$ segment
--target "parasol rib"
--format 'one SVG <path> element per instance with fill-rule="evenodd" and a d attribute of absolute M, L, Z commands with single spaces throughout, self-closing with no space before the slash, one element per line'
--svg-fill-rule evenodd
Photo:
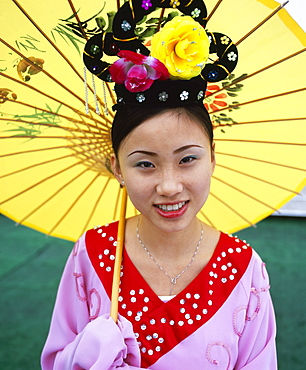
<path fill-rule="evenodd" d="M 30 190 L 44 182 L 66 171 L 82 163 L 84 161 L 79 161 L 81 162 L 75 163 L 47 177 L 42 180 L 37 182 L 29 187 L 14 195 L 0 202 L 0 206 L 1 205 L 17 197 Z"/>
<path fill-rule="evenodd" d="M 209 21 L 218 8 L 222 2 L 224 0 L 219 0 L 210 13 L 207 18 L 207 22 Z"/>
<path fill-rule="evenodd" d="M 54 230 L 59 226 L 61 222 L 65 219 L 72 209 L 85 193 L 96 180 L 100 175 L 99 172 L 92 180 L 82 191 L 74 201 L 72 204 L 64 214 L 54 226 L 49 230 L 48 235 L 51 235 Z"/>
<path fill-rule="evenodd" d="M 234 44 L 237 46 L 252 34 L 264 24 L 276 14 L 290 1 L 288 0 L 287 1 L 282 4 L 281 4 L 270 14 L 264 19 L 255 27 L 251 30 L 244 36 Z"/>
<path fill-rule="evenodd" d="M 12 156 L 16 155 L 33 153 L 38 152 L 51 150 L 58 149 L 64 149 L 71 148 L 75 146 L 77 146 L 77 144 L 73 144 L 75 145 L 71 145 L 67 146 L 68 145 L 53 147 L 46 147 L 38 149 L 34 149 L 22 151 L 10 153 L 8 153 L 0 155 L 0 158 Z"/>
<path fill-rule="evenodd" d="M 209 225 L 216 229 L 217 229 L 215 225 L 213 223 L 206 215 L 201 209 L 200 212 L 199 212 L 204 219 L 206 220 Z"/>
<path fill-rule="evenodd" d="M 306 90 L 306 87 L 302 88 L 285 92 L 265 97 L 252 100 L 247 102 L 235 104 L 232 104 L 227 107 L 212 111 L 208 112 L 211 114 L 220 112 L 226 110 L 232 109 L 238 107 L 239 107 L 253 103 L 255 103 L 278 97 L 280 97 L 292 94 L 301 92 Z"/>
<path fill-rule="evenodd" d="M 97 138 L 96 136 L 88 137 L 85 132 L 84 135 L 86 136 L 87 140 L 89 140 L 91 145 L 94 145 L 94 149 L 91 150 L 95 150 L 97 152 L 98 156 L 95 160 L 100 161 L 100 157 L 99 159 L 101 153 L 100 150 L 99 151 L 101 145 L 104 141 L 103 140 L 105 137 L 102 135 L 101 135 Z M 86 145 L 86 143 L 81 140 L 81 143 L 82 145 L 87 147 L 88 149 L 88 145 Z M 87 155 L 86 151 L 83 150 L 80 145 L 79 149 L 80 148 L 83 154 L 85 153 Z M 75 135 L 75 140 L 79 140 L 79 136 Z M 107 155 L 107 149 L 106 149 L 104 154 Z M 106 145 L 104 145 L 105 149 L 109 147 Z M 96 140 L 96 144 L 94 143 L 93 138 Z M 96 134 L 91 132 L 92 136 Z M 82 132 L 81 128 L 79 131 Z M 70 137 L 69 140 L 72 140 Z M 102 144 L 102 148 L 103 148 L 103 144 Z M 96 145 L 99 144 L 98 146 Z M 101 143 L 100 142 L 101 139 Z"/>
<path fill-rule="evenodd" d="M 7 121 L 11 123 L 24 123 L 30 125 L 36 126 L 40 126 L 58 129 L 61 129 L 72 133 L 75 132 L 79 132 L 79 130 L 74 128 L 62 126 L 55 124 L 38 122 L 28 121 L 20 119 L 6 118 L 4 118 L 0 117 L 0 121 Z M 97 134 L 91 131 L 82 129 L 82 132 L 95 134 Z M 11 130 L 6 130 L 2 132 L 9 131 Z"/>
<path fill-rule="evenodd" d="M 18 224 L 22 224 L 22 223 L 45 205 L 57 195 L 65 188 L 86 172 L 89 171 L 89 168 L 86 168 L 86 169 L 77 175 L 72 179 L 70 180 L 53 193 L 51 196 L 41 203 L 33 210 L 21 219 L 18 223 Z"/>
<path fill-rule="evenodd" d="M 219 181 L 235 190 L 242 194 L 243 194 L 250 198 L 275 211 L 276 213 L 278 210 L 276 208 L 268 204 L 253 196 L 236 187 L 225 181 L 215 176 L 213 176 L 213 178 Z"/>
<path fill-rule="evenodd" d="M 107 180 L 106 184 L 104 185 L 102 190 L 99 195 L 91 212 L 87 220 L 83 229 L 82 234 L 87 230 L 89 223 L 91 219 L 97 208 L 98 204 L 99 204 L 102 197 L 111 179 L 110 176 Z"/>
<path fill-rule="evenodd" d="M 69 138 L 62 136 L 43 136 L 27 135 L 24 135 L 20 136 L 0 136 L 0 139 L 23 139 L 27 138 L 32 139 L 64 139 L 69 140 Z M 87 154 L 88 150 L 92 150 L 93 149 L 89 146 L 95 145 L 94 144 L 93 140 L 91 140 L 85 137 L 80 138 L 90 140 L 88 143 L 84 143 L 83 141 L 82 145 L 86 148 L 83 149 L 80 144 L 68 145 L 64 148 L 68 148 L 72 149 L 75 147 L 80 149 L 79 151 L 75 151 L 75 154 L 79 155 L 80 154 Z M 109 146 L 105 146 L 104 152 L 110 152 L 110 150 Z M 103 137 L 99 138 L 95 140 L 100 143 L 101 139 L 103 139 Z M 17 152 L 17 154 L 27 153 L 25 152 Z M 10 153 L 8 155 L 13 155 L 16 153 Z M 5 158 L 6 154 L 0 156 Z M 44 150 L 42 149 L 37 149 L 37 151 Z M 54 147 L 56 149 L 60 147 Z M 98 155 L 100 154 L 98 151 Z M 102 146 L 103 148 L 103 143 Z M 53 148 L 52 146 L 51 149 Z"/>
<path fill-rule="evenodd" d="M 216 163 L 216 166 L 224 168 L 229 170 L 240 174 L 251 178 L 262 182 L 267 184 L 281 189 L 298 195 L 299 193 L 295 191 L 282 186 L 260 178 L 249 174 L 223 165 Z"/>
<path fill-rule="evenodd" d="M 63 129 L 71 133 L 74 137 L 67 137 L 67 140 L 79 140 L 79 136 L 74 133 L 83 132 L 86 140 L 89 140 L 89 144 L 81 140 L 81 144 L 76 144 L 72 146 L 68 146 L 71 148 L 76 147 L 80 149 L 80 151 L 76 151 L 77 154 L 84 153 L 88 150 L 92 151 L 96 150 L 98 155 L 101 155 L 100 146 L 104 147 L 104 153 L 109 153 L 111 150 L 107 144 L 103 144 L 104 135 L 103 134 L 85 130 L 68 128 L 61 126 L 57 126 L 53 124 L 49 124 L 43 123 L 20 120 L 14 120 L 10 119 L 0 118 L 0 122 L 2 120 L 12 122 L 21 122 L 26 123 L 33 126 L 37 125 L 38 126 L 50 127 L 54 128 Z M 85 135 L 89 132 L 92 136 Z M 16 138 L 13 134 L 10 138 Z M 90 145 L 95 147 L 91 149 Z M 81 146 L 87 147 L 83 149 Z M 95 139 L 96 143 L 92 141 Z M 9 131 L 15 131 L 13 130 L 6 130 Z M 17 135 L 23 137 L 23 135 Z M 97 134 L 99 135 L 97 139 Z M 99 144 L 99 146 L 96 145 Z M 100 142 L 101 139 L 101 144 Z"/>
<path fill-rule="evenodd" d="M 159 32 L 161 27 L 162 20 L 164 16 L 165 12 L 165 8 L 162 8 L 160 15 L 159 20 L 157 27 L 157 32 Z"/>
<path fill-rule="evenodd" d="M 0 40 L 3 44 L 9 48 L 15 53 L 25 60 L 25 61 L 36 69 L 43 73 L 69 93 L 77 99 L 84 105 L 85 105 L 85 101 L 79 96 L 76 94 L 57 79 L 44 69 L 33 62 L 16 49 L 9 44 L 4 40 L 1 37 Z M 93 112 L 96 109 L 89 105 L 89 107 Z"/>
<path fill-rule="evenodd" d="M 75 123 L 79 122 L 80 124 L 84 124 L 84 122 L 82 121 L 78 121 L 74 119 L 64 115 L 60 114 L 59 113 L 50 111 L 50 110 L 38 107 L 24 102 L 10 99 L 7 99 L 7 101 L 25 106 L 31 108 L 36 109 L 34 110 L 39 110 L 43 112 L 52 114 L 52 115 L 66 119 L 71 122 Z M 105 129 L 102 129 L 102 127 L 98 127 L 102 131 L 109 132 Z M 97 127 L 90 124 L 87 124 L 90 126 L 94 128 L 97 128 Z"/>
<path fill-rule="evenodd" d="M 214 125 L 214 128 L 225 127 L 229 127 L 237 125 L 257 124 L 260 123 L 273 123 L 284 122 L 288 121 L 291 122 L 298 121 L 302 121 L 306 120 L 306 117 L 299 117 L 295 118 L 287 118 L 275 119 L 263 120 L 249 121 L 239 122 L 235 122 L 228 124 L 229 123 L 222 124 L 218 124 Z"/>
<path fill-rule="evenodd" d="M 16 83 L 20 84 L 40 94 L 56 102 L 65 106 L 70 109 L 77 114 L 86 116 L 86 114 L 76 109 L 62 101 L 57 99 L 54 97 L 50 95 L 45 93 L 31 85 L 25 83 L 24 81 L 18 80 L 17 79 L 2 72 L 0 72 L 0 76 L 4 77 L 11 80 Z M 6 100 L 13 101 L 13 99 L 12 99 L 8 99 Z"/>
<path fill-rule="evenodd" d="M 253 140 L 235 139 L 226 139 L 216 138 L 215 141 L 235 142 L 247 143 L 251 143 L 258 144 L 256 143 L 266 144 L 270 144 L 285 145 L 304 146 L 306 145 L 306 143 L 297 143 L 283 142 L 269 141 Z"/>
<path fill-rule="evenodd" d="M 89 117 L 86 113 L 79 110 L 69 105 L 63 101 L 59 100 L 52 96 L 38 89 L 31 85 L 27 84 L 23 81 L 16 79 L 13 77 L 3 73 L 4 72 L 0 72 L 0 76 L 2 76 L 13 81 L 18 84 L 20 84 L 54 101 L 72 110 L 72 111 L 80 116 L 87 117 L 85 118 L 89 119 Z M 100 116 L 98 114 L 98 117 L 94 119 L 92 116 L 92 112 L 90 110 L 90 116 L 93 121 L 98 121 L 103 124 L 104 124 L 104 122 L 100 120 Z M 104 116 L 103 117 L 108 123 L 112 123 Z M 6 99 L 10 101 L 15 101 L 11 99 L 10 99 Z"/>
<path fill-rule="evenodd" d="M 88 40 L 88 38 L 82 26 L 82 24 L 75 8 L 71 0 L 68 0 L 68 2 L 73 12 L 73 15 L 76 19 L 82 33 L 83 37 L 87 40 Z"/>
<path fill-rule="evenodd" d="M 276 14 L 290 1 L 288 0 L 287 1 L 280 5 L 271 13 L 256 26 L 251 30 L 248 33 L 235 43 L 236 47 L 237 46 L 251 35 L 263 25 Z M 216 11 L 220 4 L 221 4 L 222 0 L 219 0 L 218 2 L 209 16 L 208 19 L 209 20 L 214 12 Z"/>
<path fill-rule="evenodd" d="M 30 16 L 20 4 L 15 0 L 12 0 L 15 4 L 28 19 L 33 25 L 41 34 L 52 46 L 58 53 L 67 63 L 76 74 L 82 81 L 84 81 L 82 76 L 73 65 L 70 61 L 64 54 L 48 36 L 38 25 Z M 81 25 L 81 30 L 85 38 L 86 39 L 88 38 L 87 37 Z M 87 84 L 87 85 L 92 93 L 94 94 L 94 91 L 92 87 Z M 97 97 L 101 105 L 105 104 Z M 78 20 L 78 17 L 76 13 L 74 13 L 74 14 Z"/>
<path fill-rule="evenodd" d="M 61 156 L 63 157 L 53 158 L 51 159 L 43 162 L 37 163 L 27 167 L 21 168 L 23 169 L 16 170 L 14 171 L 0 176 L 0 179 L 3 178 L 19 173 L 26 170 L 34 168 L 38 166 L 43 165 L 67 158 L 71 157 L 70 153 L 69 155 Z"/>
<path fill-rule="evenodd" d="M 272 162 L 264 160 L 249 157 L 233 154 L 221 152 L 216 152 L 216 154 L 218 154 L 240 158 L 248 160 L 257 161 L 257 162 L 266 163 L 272 165 L 280 166 L 285 168 L 294 169 L 292 170 L 306 171 L 306 169 L 301 168 L 287 165 L 279 163 Z"/>
<path fill-rule="evenodd" d="M 12 0 L 15 4 L 28 19 L 41 34 L 52 46 L 61 56 L 68 64 L 77 75 L 83 80 L 83 78 L 81 74 L 80 74 L 69 60 L 56 45 L 47 35 L 38 25 L 30 16 L 25 10 L 16 0 Z"/>
<path fill-rule="evenodd" d="M 229 209 L 235 214 L 238 216 L 248 224 L 253 227 L 257 227 L 252 222 L 247 219 L 241 214 L 224 201 L 216 195 L 214 193 L 210 192 L 211 197 L 212 196 Z"/>
<path fill-rule="evenodd" d="M 22 139 L 26 138 L 33 139 L 64 139 L 68 140 L 69 138 L 65 136 L 45 136 L 27 135 L 18 135 L 14 136 L 0 136 L 0 139 Z M 81 139 L 86 139 L 86 137 L 81 137 Z"/>
<path fill-rule="evenodd" d="M 306 47 L 292 54 L 288 55 L 288 56 L 277 61 L 252 73 L 245 76 L 244 77 L 235 79 L 234 82 L 224 86 L 218 90 L 214 92 L 210 93 L 209 97 L 211 97 L 216 94 L 218 94 L 222 91 L 236 84 L 246 80 L 254 76 L 280 64 L 292 58 L 297 56 L 306 51 Z"/>
<path fill-rule="evenodd" d="M 74 17 L 75 17 L 81 31 L 85 39 L 88 40 L 88 38 L 85 32 L 79 17 L 72 1 L 70 0 L 68 0 L 68 1 L 73 12 Z M 116 103 L 113 92 L 111 90 L 108 83 L 106 83 L 107 88 L 112 100 L 113 104 L 115 104 Z M 102 106 L 104 106 L 106 109 L 106 104 L 100 100 L 101 99 L 97 96 L 92 88 L 90 88 L 91 90 L 98 99 L 98 100 Z M 119 5 L 119 0 L 117 1 L 118 7 Z M 112 123 L 110 122 L 109 122 L 110 124 Z M 119 10 L 119 7 L 118 8 Z M 88 84 L 87 85 L 88 87 Z"/>
<path fill-rule="evenodd" d="M 85 154 L 89 156 L 90 152 L 92 156 L 95 151 L 99 155 L 101 155 L 101 151 L 105 157 L 112 151 L 107 144 L 103 144 L 104 135 L 88 137 L 89 136 L 80 137 L 75 135 L 72 137 L 64 136 L 59 139 L 64 139 L 72 141 L 73 145 L 68 145 L 63 148 L 69 148 L 75 151 L 75 154 Z M 1 137 L 2 139 L 7 138 L 15 139 L 22 138 L 26 138 L 30 135 L 12 135 L 7 137 Z M 48 138 L 57 139 L 60 138 L 55 136 L 49 137 L 44 137 L 40 136 L 32 135 L 32 138 Z M 74 143 L 74 141 L 78 141 L 79 139 L 82 143 Z M 80 150 L 75 150 L 76 147 Z M 85 142 L 86 139 L 89 142 Z M 22 153 L 21 151 L 16 153 Z M 96 145 L 99 144 L 99 146 Z"/>

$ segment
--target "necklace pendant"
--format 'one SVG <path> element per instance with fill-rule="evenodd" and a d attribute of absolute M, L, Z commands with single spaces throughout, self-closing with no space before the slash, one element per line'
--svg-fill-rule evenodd
<path fill-rule="evenodd" d="M 142 241 L 139 234 L 139 222 L 140 218 L 139 216 L 136 228 L 136 234 L 139 241 L 144 250 L 146 251 L 149 256 L 158 267 L 170 280 L 171 284 L 170 291 L 170 295 L 172 295 L 172 291 L 174 286 L 179 278 L 189 269 L 193 262 L 195 258 L 202 240 L 204 231 L 202 224 L 201 225 L 201 234 L 195 250 L 191 259 L 189 263 L 176 277 L 172 278 L 169 275 L 158 263 L 150 252 L 146 247 Z"/>

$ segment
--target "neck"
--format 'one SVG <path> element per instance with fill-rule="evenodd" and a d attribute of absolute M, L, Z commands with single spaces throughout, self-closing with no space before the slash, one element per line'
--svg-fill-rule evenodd
<path fill-rule="evenodd" d="M 182 230 L 170 232 L 158 228 L 152 225 L 145 217 L 141 216 L 137 221 L 140 235 L 142 241 L 152 254 L 158 258 L 166 260 L 176 260 L 190 256 L 190 251 L 194 249 L 196 244 L 197 244 L 201 234 L 201 223 L 196 217 L 188 226 Z"/>

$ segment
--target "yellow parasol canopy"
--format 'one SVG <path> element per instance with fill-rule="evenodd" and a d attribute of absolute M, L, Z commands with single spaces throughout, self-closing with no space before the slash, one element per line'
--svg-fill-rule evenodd
<path fill-rule="evenodd" d="M 17 222 L 54 236 L 74 241 L 88 228 L 119 218 L 120 188 L 110 171 L 109 158 L 111 152 L 110 131 L 113 115 L 111 107 L 115 102 L 112 84 L 106 84 L 84 72 L 82 54 L 86 39 L 108 27 L 112 11 L 117 11 L 118 2 L 112 1 L 57 0 L 47 3 L 41 0 L 2 0 L 0 19 L 1 40 L 0 47 L 0 211 Z M 270 0 L 205 1 L 209 16 L 207 30 L 228 34 L 239 49 L 239 61 L 233 75 L 218 83 L 209 83 L 205 101 L 214 126 L 217 165 L 212 181 L 211 194 L 198 217 L 222 231 L 233 232 L 254 224 L 271 214 L 298 193 L 306 183 L 306 51 L 306 34 L 277 2 Z M 159 26 L 169 13 L 178 10 L 168 9 L 159 11 L 139 24 L 139 33 L 146 31 L 149 36 L 152 29 Z M 138 213 L 128 201 L 127 218 Z M 86 109 L 86 94 L 89 102 Z M 84 89 L 84 79 L 88 87 Z"/>

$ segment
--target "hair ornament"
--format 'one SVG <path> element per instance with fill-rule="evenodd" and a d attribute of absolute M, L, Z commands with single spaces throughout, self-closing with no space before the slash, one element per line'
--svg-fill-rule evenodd
<path fill-rule="evenodd" d="M 112 78 L 112 81 L 118 84 L 124 84 L 126 89 L 131 92 L 139 92 L 144 91 L 151 87 L 151 86 L 155 80 L 165 80 L 169 78 L 169 73 L 165 65 L 155 58 L 151 56 L 147 56 L 127 50 L 123 50 L 118 53 L 119 59 L 108 68 Z"/>
<path fill-rule="evenodd" d="M 188 80 L 199 75 L 204 67 L 209 56 L 209 50 L 210 44 L 209 39 L 203 27 L 190 16 L 176 16 L 171 21 L 167 22 L 163 28 L 153 36 L 151 43 L 151 55 L 155 57 L 165 64 L 169 72 L 172 79 L 183 79 Z"/>
<path fill-rule="evenodd" d="M 115 82 L 115 91 L 117 95 L 117 104 L 115 109 L 122 104 L 160 104 L 174 106 L 196 102 L 203 102 L 206 90 L 207 82 L 217 82 L 227 77 L 234 69 L 238 60 L 237 48 L 228 36 L 220 33 L 212 32 L 205 32 L 207 13 L 206 6 L 202 0 L 158 0 L 130 0 L 123 4 L 113 18 L 112 32 L 103 32 L 94 36 L 86 42 L 83 58 L 86 66 L 90 72 L 106 82 Z M 144 17 L 158 8 L 171 8 L 180 10 L 184 16 L 176 16 L 168 21 L 163 19 L 161 23 L 163 27 L 153 35 L 151 42 L 151 51 L 145 46 L 140 38 L 135 33 L 136 26 Z M 113 56 L 121 57 L 112 64 L 102 60 L 104 55 Z M 217 60 L 212 63 L 208 62 L 210 54 L 217 55 Z"/>

